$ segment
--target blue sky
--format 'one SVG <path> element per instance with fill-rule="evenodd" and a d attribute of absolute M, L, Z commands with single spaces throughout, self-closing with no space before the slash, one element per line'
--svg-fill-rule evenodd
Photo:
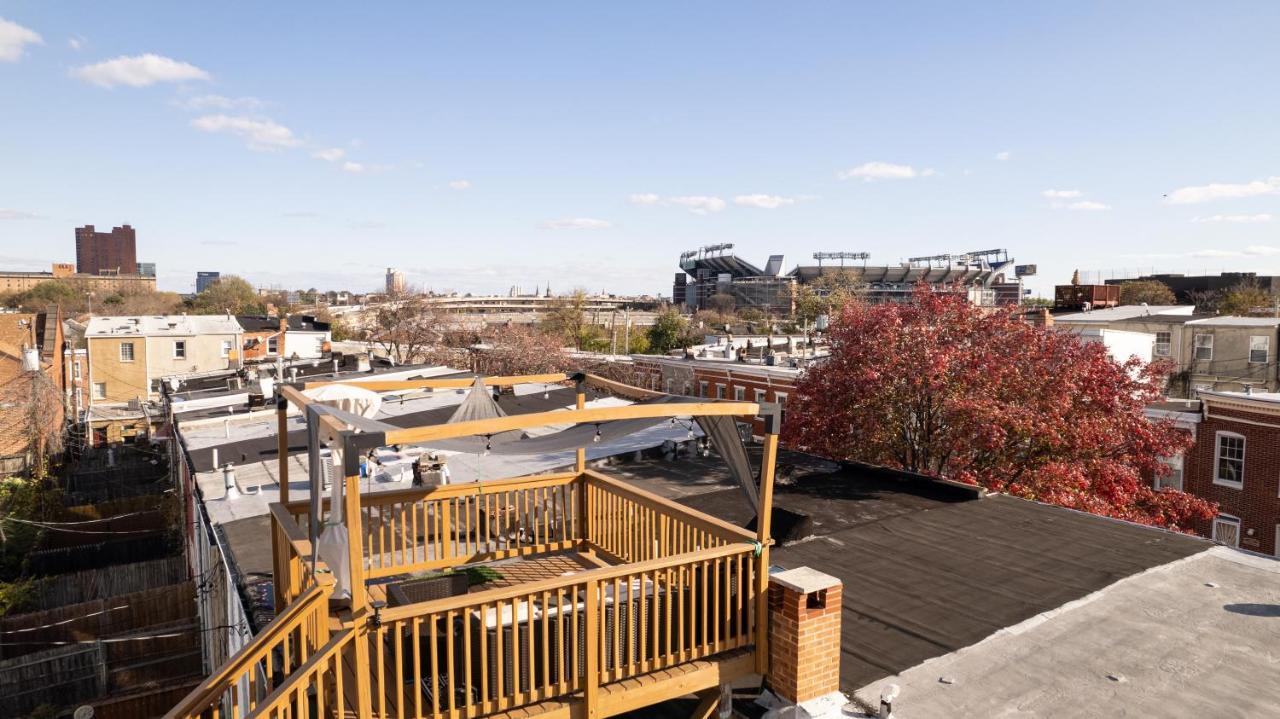
<path fill-rule="evenodd" d="M 0 1 L 0 267 L 34 269 L 74 257 L 73 227 L 131 222 L 138 230 L 140 259 L 158 263 L 162 288 L 191 291 L 197 269 L 241 274 L 262 285 L 377 288 L 387 265 L 404 268 L 415 285 L 464 291 L 506 291 L 512 284 L 669 293 L 678 253 L 706 243 L 733 242 L 749 260 L 783 252 L 788 268 L 819 250 L 868 250 L 875 264 L 926 254 L 1002 247 L 1041 270 L 1031 287 L 1042 292 L 1080 270 L 1280 271 L 1280 2 L 983 3 L 464 3 L 444 4 L 212 3 L 62 3 Z"/>

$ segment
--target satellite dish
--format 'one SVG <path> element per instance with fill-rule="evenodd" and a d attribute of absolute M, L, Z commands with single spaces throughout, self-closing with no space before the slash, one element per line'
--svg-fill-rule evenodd
<path fill-rule="evenodd" d="M 94 708 L 88 705 L 82 705 L 75 710 L 73 714 L 73 719 L 92 719 L 95 713 Z"/>

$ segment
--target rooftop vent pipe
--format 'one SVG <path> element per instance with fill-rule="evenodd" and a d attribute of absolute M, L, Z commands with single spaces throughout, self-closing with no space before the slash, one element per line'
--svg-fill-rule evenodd
<path fill-rule="evenodd" d="M 238 498 L 240 494 L 235 482 L 235 478 L 234 467 L 230 462 L 223 466 L 224 488 L 225 490 L 224 499 L 231 500 Z"/>

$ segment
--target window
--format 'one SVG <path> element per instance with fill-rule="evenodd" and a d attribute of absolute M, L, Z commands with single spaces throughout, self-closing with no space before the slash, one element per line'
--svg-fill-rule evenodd
<path fill-rule="evenodd" d="M 1214 483 L 1236 488 L 1242 488 L 1246 440 L 1244 436 L 1237 434 L 1219 431 L 1216 435 L 1215 450 L 1215 468 Z"/>
<path fill-rule="evenodd" d="M 1198 334 L 1194 334 L 1194 359 L 1198 361 L 1211 361 L 1213 358 L 1213 335 L 1209 334 Z"/>
<path fill-rule="evenodd" d="M 134 362 L 134 344 L 131 342 L 122 342 L 119 347 L 120 362 Z"/>
<path fill-rule="evenodd" d="M 1171 333 L 1166 331 L 1155 333 L 1154 355 L 1158 357 L 1166 357 L 1170 356 L 1171 340 Z"/>
<path fill-rule="evenodd" d="M 1154 486 L 1156 490 L 1168 488 L 1181 491 L 1183 484 L 1183 455 L 1180 453 L 1175 455 L 1161 458 L 1161 462 L 1165 464 L 1169 469 L 1168 473 L 1160 477 L 1156 478 Z"/>
<path fill-rule="evenodd" d="M 230 357 L 231 352 L 233 343 L 229 340 L 223 340 L 221 344 L 221 357 L 226 358 Z"/>
<path fill-rule="evenodd" d="M 78 360 L 73 363 L 73 375 L 75 380 L 80 380 L 82 377 L 82 371 L 80 362 Z"/>
<path fill-rule="evenodd" d="M 740 387 L 734 387 L 734 397 L 735 401 L 743 401 L 745 397 L 745 392 L 744 388 Z"/>
<path fill-rule="evenodd" d="M 267 353 L 274 355 L 279 353 L 279 340 L 278 336 L 273 336 L 268 338 L 267 343 Z"/>
<path fill-rule="evenodd" d="M 726 399 L 727 393 L 726 395 L 727 389 L 724 384 L 716 384 L 716 399 Z"/>
<path fill-rule="evenodd" d="M 754 391 L 754 400 L 757 404 L 765 402 L 766 396 L 766 391 L 758 389 Z"/>
<path fill-rule="evenodd" d="M 95 382 L 92 386 L 92 398 L 96 400 L 104 400 L 106 397 L 106 383 L 102 382 Z"/>
<path fill-rule="evenodd" d="M 709 383 L 706 381 L 699 381 L 699 390 L 698 397 L 705 398 L 709 397 L 708 391 Z"/>
<path fill-rule="evenodd" d="M 1249 364 L 1264 364 L 1268 362 L 1269 352 L 1269 336 L 1250 336 L 1249 341 Z"/>
<path fill-rule="evenodd" d="M 173 348 L 173 359 L 186 359 L 186 340 L 175 340 Z"/>
<path fill-rule="evenodd" d="M 673 389 L 673 380 L 667 379 L 665 382 L 665 391 L 667 394 L 671 394 Z"/>
<path fill-rule="evenodd" d="M 1241 519 L 1230 515 L 1221 514 L 1213 520 L 1212 540 L 1231 547 L 1239 547 Z"/>

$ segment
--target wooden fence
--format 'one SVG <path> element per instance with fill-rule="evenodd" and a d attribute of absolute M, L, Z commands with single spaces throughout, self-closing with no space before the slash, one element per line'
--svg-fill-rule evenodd
<path fill-rule="evenodd" d="M 8 643 L 0 647 L 0 658 L 12 658 L 55 646 L 57 642 L 93 640 L 134 633 L 143 628 L 192 620 L 195 616 L 195 582 L 187 581 L 182 583 L 53 609 L 0 618 L 0 631 Z"/>
<path fill-rule="evenodd" d="M 186 561 L 181 555 L 103 568 L 79 571 L 45 578 L 38 586 L 32 604 L 47 609 L 108 598 L 184 582 L 187 577 Z"/>

